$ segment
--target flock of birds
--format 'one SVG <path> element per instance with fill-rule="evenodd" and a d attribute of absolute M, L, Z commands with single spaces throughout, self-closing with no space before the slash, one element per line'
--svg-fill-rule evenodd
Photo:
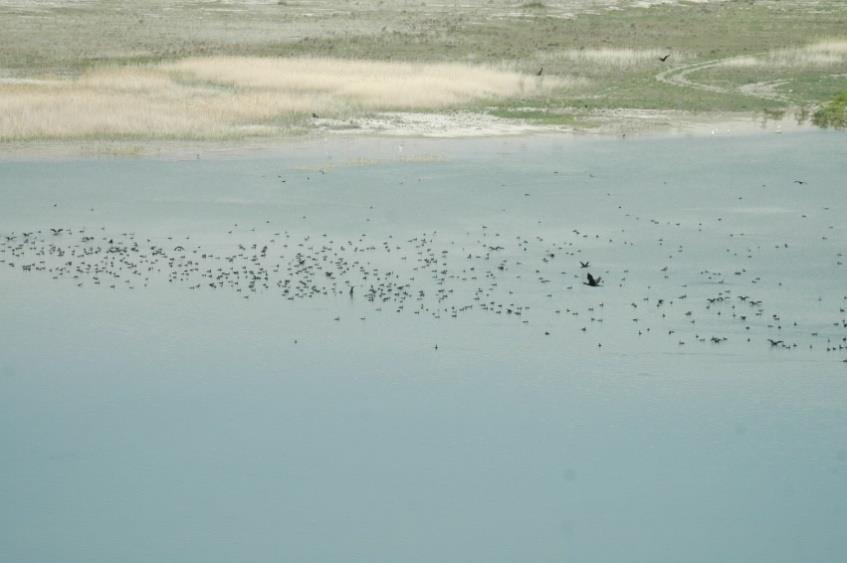
<path fill-rule="evenodd" d="M 769 350 L 804 350 L 828 353 L 842 362 L 847 354 L 847 293 L 825 315 L 807 319 L 795 311 L 788 315 L 755 291 L 763 289 L 760 277 L 745 269 L 724 272 L 702 269 L 683 282 L 672 282 L 673 269 L 666 265 L 646 275 L 642 270 L 621 269 L 614 264 L 598 268 L 585 254 L 592 248 L 584 243 L 601 237 L 577 230 L 557 239 L 501 233 L 483 225 L 460 236 L 428 232 L 406 237 L 358 235 L 350 238 L 273 228 L 269 220 L 257 227 L 233 227 L 204 243 L 192 240 L 191 236 L 144 237 L 132 232 L 107 232 L 105 228 L 58 226 L 0 235 L 0 271 L 9 268 L 27 275 L 41 274 L 82 287 L 91 286 L 112 290 L 142 290 L 157 284 L 197 292 L 229 292 L 244 299 L 274 294 L 287 301 L 322 301 L 335 322 L 349 319 L 359 323 L 381 313 L 424 315 L 446 320 L 472 314 L 490 315 L 536 329 L 540 338 L 573 333 L 591 335 L 597 349 L 616 337 L 661 338 L 668 346 L 703 345 L 713 347 L 733 343 Z M 338 299 L 353 302 L 357 307 L 341 306 Z"/>

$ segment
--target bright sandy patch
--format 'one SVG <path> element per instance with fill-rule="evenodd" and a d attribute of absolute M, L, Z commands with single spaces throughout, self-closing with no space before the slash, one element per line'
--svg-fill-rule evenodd
<path fill-rule="evenodd" d="M 25 80 L 0 80 L 0 141 L 82 138 L 223 138 L 267 135 L 282 132 L 312 115 L 341 118 L 377 111 L 429 111 L 457 107 L 478 101 L 514 97 L 534 97 L 569 85 L 568 79 L 549 77 L 541 79 L 505 69 L 463 64 L 420 64 L 316 58 L 213 57 L 188 59 L 156 65 L 95 69 L 73 79 Z"/>
<path fill-rule="evenodd" d="M 482 113 L 462 112 L 424 113 L 412 112 L 383 112 L 346 120 L 320 119 L 315 124 L 318 130 L 335 134 L 362 134 L 388 136 L 409 136 L 443 138 L 514 135 L 554 131 L 560 128 L 541 125 L 534 125 L 521 120 L 504 119 Z"/>

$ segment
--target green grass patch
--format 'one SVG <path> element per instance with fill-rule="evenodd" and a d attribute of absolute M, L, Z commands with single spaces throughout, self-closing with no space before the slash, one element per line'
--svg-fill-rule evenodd
<path fill-rule="evenodd" d="M 563 126 L 583 128 L 592 128 L 599 125 L 592 121 L 588 115 L 566 110 L 554 110 L 543 108 L 522 108 L 496 107 L 488 110 L 487 114 L 497 117 L 507 119 L 518 119 L 526 121 L 530 123 L 540 125 Z"/>
<path fill-rule="evenodd" d="M 847 90 L 837 96 L 822 108 L 813 114 L 812 120 L 817 126 L 825 128 L 838 128 L 840 129 L 847 128 Z"/>

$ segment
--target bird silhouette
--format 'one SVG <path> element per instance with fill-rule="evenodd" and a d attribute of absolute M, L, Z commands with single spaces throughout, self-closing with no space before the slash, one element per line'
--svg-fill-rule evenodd
<path fill-rule="evenodd" d="M 536 72 L 536 76 L 542 76 L 543 72 L 543 66 Z"/>
<path fill-rule="evenodd" d="M 588 261 L 582 262 L 584 261 L 580 261 L 580 267 L 583 268 L 587 268 L 590 266 L 590 262 Z"/>
<path fill-rule="evenodd" d="M 595 278 L 591 273 L 587 273 L 587 281 L 583 282 L 585 286 L 586 285 L 593 287 L 599 287 L 602 282 L 602 277 L 598 276 Z"/>
<path fill-rule="evenodd" d="M 667 54 L 661 57 L 659 57 L 659 60 L 662 62 L 666 62 L 670 56 L 670 53 Z"/>

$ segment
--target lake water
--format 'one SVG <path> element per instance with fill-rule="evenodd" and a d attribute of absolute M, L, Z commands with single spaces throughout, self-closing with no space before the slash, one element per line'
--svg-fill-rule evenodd
<path fill-rule="evenodd" d="M 275 150 L 170 158 L 0 161 L 0 561 L 13 562 L 554 562 L 841 562 L 847 555 L 847 273 L 844 263 L 847 142 L 843 134 L 815 131 L 730 137 L 623 140 L 558 137 L 458 140 L 335 139 L 295 142 Z M 603 279 L 598 288 L 585 285 L 588 273 Z"/>

